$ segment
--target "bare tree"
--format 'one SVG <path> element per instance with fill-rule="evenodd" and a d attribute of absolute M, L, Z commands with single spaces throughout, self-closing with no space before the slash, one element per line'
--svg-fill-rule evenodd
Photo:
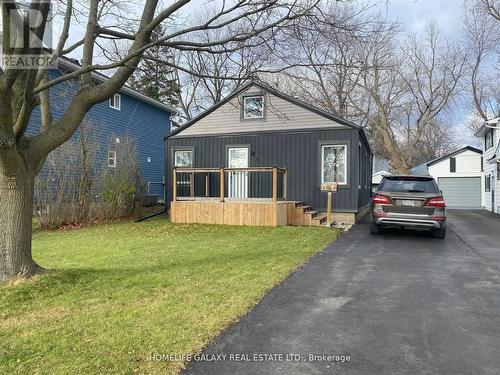
<path fill-rule="evenodd" d="M 238 49 L 231 51 L 219 51 L 219 53 L 208 54 L 197 51 L 180 51 L 175 59 L 189 68 L 189 72 L 176 70 L 177 84 L 184 89 L 179 94 L 178 98 L 183 114 L 184 120 L 190 120 L 197 114 L 217 103 L 244 83 L 250 77 L 263 67 L 270 53 L 267 43 L 258 43 L 250 48 Z M 209 44 L 215 40 L 226 39 L 229 35 L 231 30 L 223 29 L 203 30 L 194 37 L 197 42 Z"/>
<path fill-rule="evenodd" d="M 313 30 L 305 23 L 296 25 L 290 38 L 288 55 L 279 56 L 281 60 L 295 60 L 292 69 L 287 69 L 285 73 L 286 79 L 294 84 L 288 89 L 293 91 L 293 95 L 298 96 L 337 115 L 344 117 L 351 117 L 356 112 L 350 104 L 349 96 L 356 88 L 357 81 L 359 77 L 359 65 L 357 50 L 367 41 L 383 30 L 391 29 L 393 25 L 385 22 L 377 16 L 370 15 L 367 11 L 371 8 L 355 6 L 349 3 L 331 3 L 328 8 L 324 9 Z"/>
<path fill-rule="evenodd" d="M 64 11 L 63 27 L 54 49 L 50 53 L 50 58 L 56 58 L 80 49 L 82 58 L 81 66 L 54 79 L 48 80 L 45 68 L 20 69 L 18 65 L 4 66 L 0 73 L 0 192 L 0 281 L 14 276 L 26 277 L 43 270 L 32 260 L 31 243 L 34 179 L 41 169 L 48 154 L 66 141 L 70 139 L 92 106 L 108 99 L 124 85 L 133 73 L 146 50 L 156 45 L 161 45 L 176 50 L 212 54 L 225 53 L 260 44 L 273 39 L 283 29 L 302 16 L 310 14 L 318 4 L 320 0 L 241 0 L 230 3 L 222 2 L 218 12 L 199 23 L 186 23 L 174 22 L 179 16 L 179 12 L 189 4 L 189 0 L 170 1 L 168 5 L 162 6 L 158 0 L 146 0 L 139 6 L 130 6 L 125 2 L 91 0 L 79 8 L 72 0 L 67 0 Z M 25 1 L 2 1 L 3 56 L 8 57 L 36 55 L 40 56 L 45 52 L 41 41 L 46 32 L 50 3 L 42 0 L 33 0 L 28 7 L 29 14 L 25 14 Z M 56 119 L 52 116 L 49 88 L 66 81 L 76 79 L 79 84 L 78 91 L 61 117 Z M 96 53 L 106 49 L 103 44 L 107 41 L 117 45 L 119 41 L 127 41 L 124 56 L 114 61 L 95 61 Z M 194 34 L 207 29 L 211 30 L 226 29 L 231 31 L 224 37 L 205 44 L 192 39 Z M 26 130 L 32 112 L 35 107 L 40 107 L 41 117 L 40 133 L 28 137 Z M 82 39 L 69 35 L 73 32 L 72 23 L 77 20 L 86 26 Z M 163 22 L 168 31 L 164 36 L 151 42 L 151 33 Z M 92 71 L 112 71 L 109 79 L 98 82 L 93 78 Z M 166 61 L 171 68 L 189 72 L 189 66 L 178 65 L 173 61 Z M 141 9 L 137 17 L 131 16 L 137 8 Z M 19 25 L 16 30 L 12 25 Z"/>
<path fill-rule="evenodd" d="M 489 17 L 485 7 L 486 3 L 490 4 L 489 0 L 472 0 L 466 1 L 464 9 L 466 14 L 463 19 L 465 31 L 464 43 L 467 48 L 468 53 L 468 57 L 467 61 L 474 115 L 471 119 L 476 119 L 479 121 L 470 121 L 469 126 L 475 131 L 485 121 L 496 115 L 500 112 L 500 88 L 497 83 L 500 78 L 500 72 L 497 65 L 498 45 L 500 41 L 500 24 L 493 18 Z"/>
<path fill-rule="evenodd" d="M 421 139 L 413 146 L 413 152 L 412 161 L 414 165 L 418 165 L 441 156 L 448 154 L 457 149 L 461 145 L 458 141 L 459 138 L 455 129 L 445 123 L 431 123 L 427 131 L 423 133 Z"/>
<path fill-rule="evenodd" d="M 465 66 L 464 57 L 457 48 L 443 37 L 434 25 L 430 24 L 421 36 L 410 35 L 399 49 L 392 35 L 383 36 L 381 40 L 371 41 L 364 58 L 364 66 L 359 83 L 363 93 L 356 97 L 352 97 L 352 102 L 367 119 L 368 130 L 376 141 L 375 149 L 388 158 L 392 169 L 401 172 L 408 172 L 414 164 L 413 156 L 417 147 L 430 132 L 435 132 L 442 124 L 442 117 L 451 104 L 455 96 L 460 90 L 460 82 Z"/>
<path fill-rule="evenodd" d="M 479 0 L 483 8 L 489 15 L 493 17 L 498 21 L 500 21 L 500 5 L 498 1 L 499 0 Z"/>

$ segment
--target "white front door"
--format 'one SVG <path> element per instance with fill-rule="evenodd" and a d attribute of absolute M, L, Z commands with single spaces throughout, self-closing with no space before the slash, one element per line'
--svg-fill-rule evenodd
<path fill-rule="evenodd" d="M 243 172 L 237 171 L 237 172 L 228 172 L 228 197 L 231 198 L 244 199 L 248 198 L 248 172 Z M 240 147 L 236 148 L 228 148 L 228 168 L 248 168 L 249 162 L 249 150 L 245 147 Z"/>

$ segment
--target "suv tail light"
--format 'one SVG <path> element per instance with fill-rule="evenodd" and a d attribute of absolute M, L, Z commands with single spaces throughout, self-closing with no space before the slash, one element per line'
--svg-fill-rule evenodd
<path fill-rule="evenodd" d="M 444 200 L 445 199 L 441 197 L 439 198 L 433 198 L 429 199 L 426 205 L 428 207 L 446 207 L 446 205 Z"/>
<path fill-rule="evenodd" d="M 392 202 L 389 197 L 383 195 L 377 194 L 375 194 L 372 198 L 372 203 L 375 204 L 392 204 Z"/>

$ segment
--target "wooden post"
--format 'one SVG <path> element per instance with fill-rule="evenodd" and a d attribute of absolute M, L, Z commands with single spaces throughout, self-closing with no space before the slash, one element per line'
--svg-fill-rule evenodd
<path fill-rule="evenodd" d="M 273 203 L 276 203 L 277 201 L 277 197 L 278 183 L 277 185 L 278 177 L 278 172 L 277 167 L 273 167 L 272 172 L 272 199 Z"/>
<path fill-rule="evenodd" d="M 328 191 L 327 211 L 327 221 L 326 225 L 329 229 L 331 226 L 331 220 L 332 202 L 332 192 L 330 191 Z"/>
<path fill-rule="evenodd" d="M 194 188 L 194 172 L 191 172 L 190 175 L 190 194 L 191 198 L 193 198 L 195 194 L 193 193 L 195 193 Z"/>
<path fill-rule="evenodd" d="M 220 202 L 224 202 L 224 195 L 225 197 L 224 188 L 225 183 L 224 180 L 224 170 L 222 167 L 220 170 Z"/>
<path fill-rule="evenodd" d="M 209 177 L 208 172 L 205 176 L 205 196 L 208 197 L 209 195 Z"/>
<path fill-rule="evenodd" d="M 283 195 L 284 201 L 287 201 L 287 169 L 284 170 L 283 183 Z"/>
<path fill-rule="evenodd" d="M 173 201 L 176 201 L 177 199 L 177 172 L 175 168 L 173 170 Z"/>

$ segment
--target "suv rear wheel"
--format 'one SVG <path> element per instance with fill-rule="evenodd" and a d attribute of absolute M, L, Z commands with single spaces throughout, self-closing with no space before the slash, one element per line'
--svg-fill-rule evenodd
<path fill-rule="evenodd" d="M 434 231 L 434 237 L 440 239 L 444 239 L 446 235 L 446 227 L 442 228 L 441 228 Z"/>
<path fill-rule="evenodd" d="M 370 233 L 373 234 L 379 234 L 381 232 L 381 228 L 377 225 L 372 222 L 370 222 Z"/>

